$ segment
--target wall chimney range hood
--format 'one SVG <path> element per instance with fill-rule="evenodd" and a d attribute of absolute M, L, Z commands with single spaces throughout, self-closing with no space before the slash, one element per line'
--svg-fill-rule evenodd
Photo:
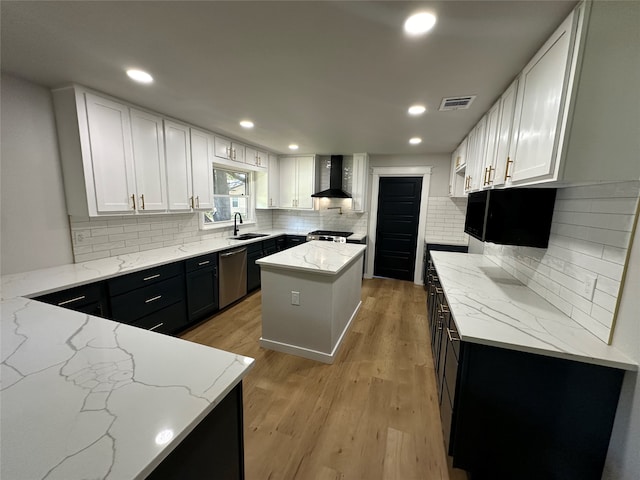
<path fill-rule="evenodd" d="M 315 193 L 310 196 L 320 198 L 324 197 L 327 198 L 352 198 L 352 195 L 342 189 L 343 163 L 343 155 L 332 155 L 330 159 L 330 176 L 329 189 L 323 190 Z"/>

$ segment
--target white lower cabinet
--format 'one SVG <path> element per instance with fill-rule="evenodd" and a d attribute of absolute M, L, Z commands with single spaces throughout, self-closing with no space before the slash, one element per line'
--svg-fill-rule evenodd
<path fill-rule="evenodd" d="M 280 181 L 280 207 L 285 208 L 308 209 L 313 209 L 313 200 L 311 196 L 315 191 L 315 158 L 312 154 L 308 156 L 284 157 L 279 157 Z"/>
<path fill-rule="evenodd" d="M 165 120 L 164 126 L 167 172 L 168 196 L 168 207 L 170 211 L 190 211 L 192 207 L 192 191 L 190 134 L 188 126 Z"/>
<path fill-rule="evenodd" d="M 192 128 L 190 129 L 191 141 L 191 161 L 192 183 L 192 192 L 191 205 L 193 209 L 207 211 L 213 209 L 213 173 L 211 160 L 213 156 L 214 142 L 214 137 L 205 132 Z"/>
<path fill-rule="evenodd" d="M 139 212 L 152 211 L 165 211 L 168 206 L 163 126 L 162 118 L 130 108 L 133 155 L 135 165 L 137 200 L 136 207 Z"/>

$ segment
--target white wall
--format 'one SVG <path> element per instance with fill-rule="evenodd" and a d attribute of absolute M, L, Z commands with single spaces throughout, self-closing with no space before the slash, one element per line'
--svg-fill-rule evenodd
<path fill-rule="evenodd" d="M 624 381 L 603 476 L 603 480 L 637 480 L 640 476 L 640 383 L 637 372 L 627 372 Z M 632 245 L 615 328 L 612 345 L 634 360 L 640 363 L 640 233 L 636 230 Z"/>
<path fill-rule="evenodd" d="M 66 209 L 51 94 L 48 89 L 2 73 L 0 88 L 1 92 L 1 149 L 0 153 L 1 185 L 0 197 L 1 225 L 0 237 L 1 245 L 1 274 L 16 273 L 54 266 L 73 262 L 69 225 Z"/>
<path fill-rule="evenodd" d="M 429 192 L 429 197 L 448 197 L 451 160 L 450 154 L 438 154 L 436 155 L 370 155 L 370 167 L 395 167 L 418 166 L 432 166 L 430 189 Z M 367 191 L 372 192 L 371 187 Z"/>

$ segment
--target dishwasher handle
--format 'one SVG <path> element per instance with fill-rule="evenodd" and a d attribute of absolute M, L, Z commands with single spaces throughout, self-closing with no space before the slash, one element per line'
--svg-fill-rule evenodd
<path fill-rule="evenodd" d="M 220 255 L 220 257 L 227 257 L 232 256 L 237 254 L 242 253 L 247 251 L 246 247 L 241 249 L 240 249 L 226 253 Z"/>

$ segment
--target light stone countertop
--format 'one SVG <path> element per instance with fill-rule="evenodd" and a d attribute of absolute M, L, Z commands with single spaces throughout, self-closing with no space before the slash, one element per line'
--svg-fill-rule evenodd
<path fill-rule="evenodd" d="M 8 479 L 144 479 L 242 379 L 253 365 L 253 359 L 130 326 L 22 298 L 2 302 L 0 323 L 1 357 L 2 453 L 0 477 Z"/>
<path fill-rule="evenodd" d="M 344 269 L 366 249 L 366 245 L 328 242 L 324 241 L 311 241 L 283 251 L 262 258 L 255 262 L 262 267 L 275 268 L 300 271 L 326 275 L 336 275 Z"/>
<path fill-rule="evenodd" d="M 487 345 L 628 370 L 637 370 L 639 365 L 614 348 L 604 343 L 579 324 L 566 315 L 483 255 L 431 251 L 431 256 L 460 337 L 462 341 Z"/>
<path fill-rule="evenodd" d="M 75 264 L 69 264 L 27 272 L 2 276 L 2 288 L 0 300 L 10 299 L 23 296 L 32 298 L 37 296 L 118 276 L 210 253 L 265 240 L 285 234 L 302 235 L 306 234 L 277 230 L 264 230 L 256 233 L 263 233 L 268 235 L 266 236 L 244 241 L 235 240 L 228 238 L 220 238 L 122 255 Z M 366 236 L 366 234 L 354 234 L 348 238 L 358 241 Z"/>

